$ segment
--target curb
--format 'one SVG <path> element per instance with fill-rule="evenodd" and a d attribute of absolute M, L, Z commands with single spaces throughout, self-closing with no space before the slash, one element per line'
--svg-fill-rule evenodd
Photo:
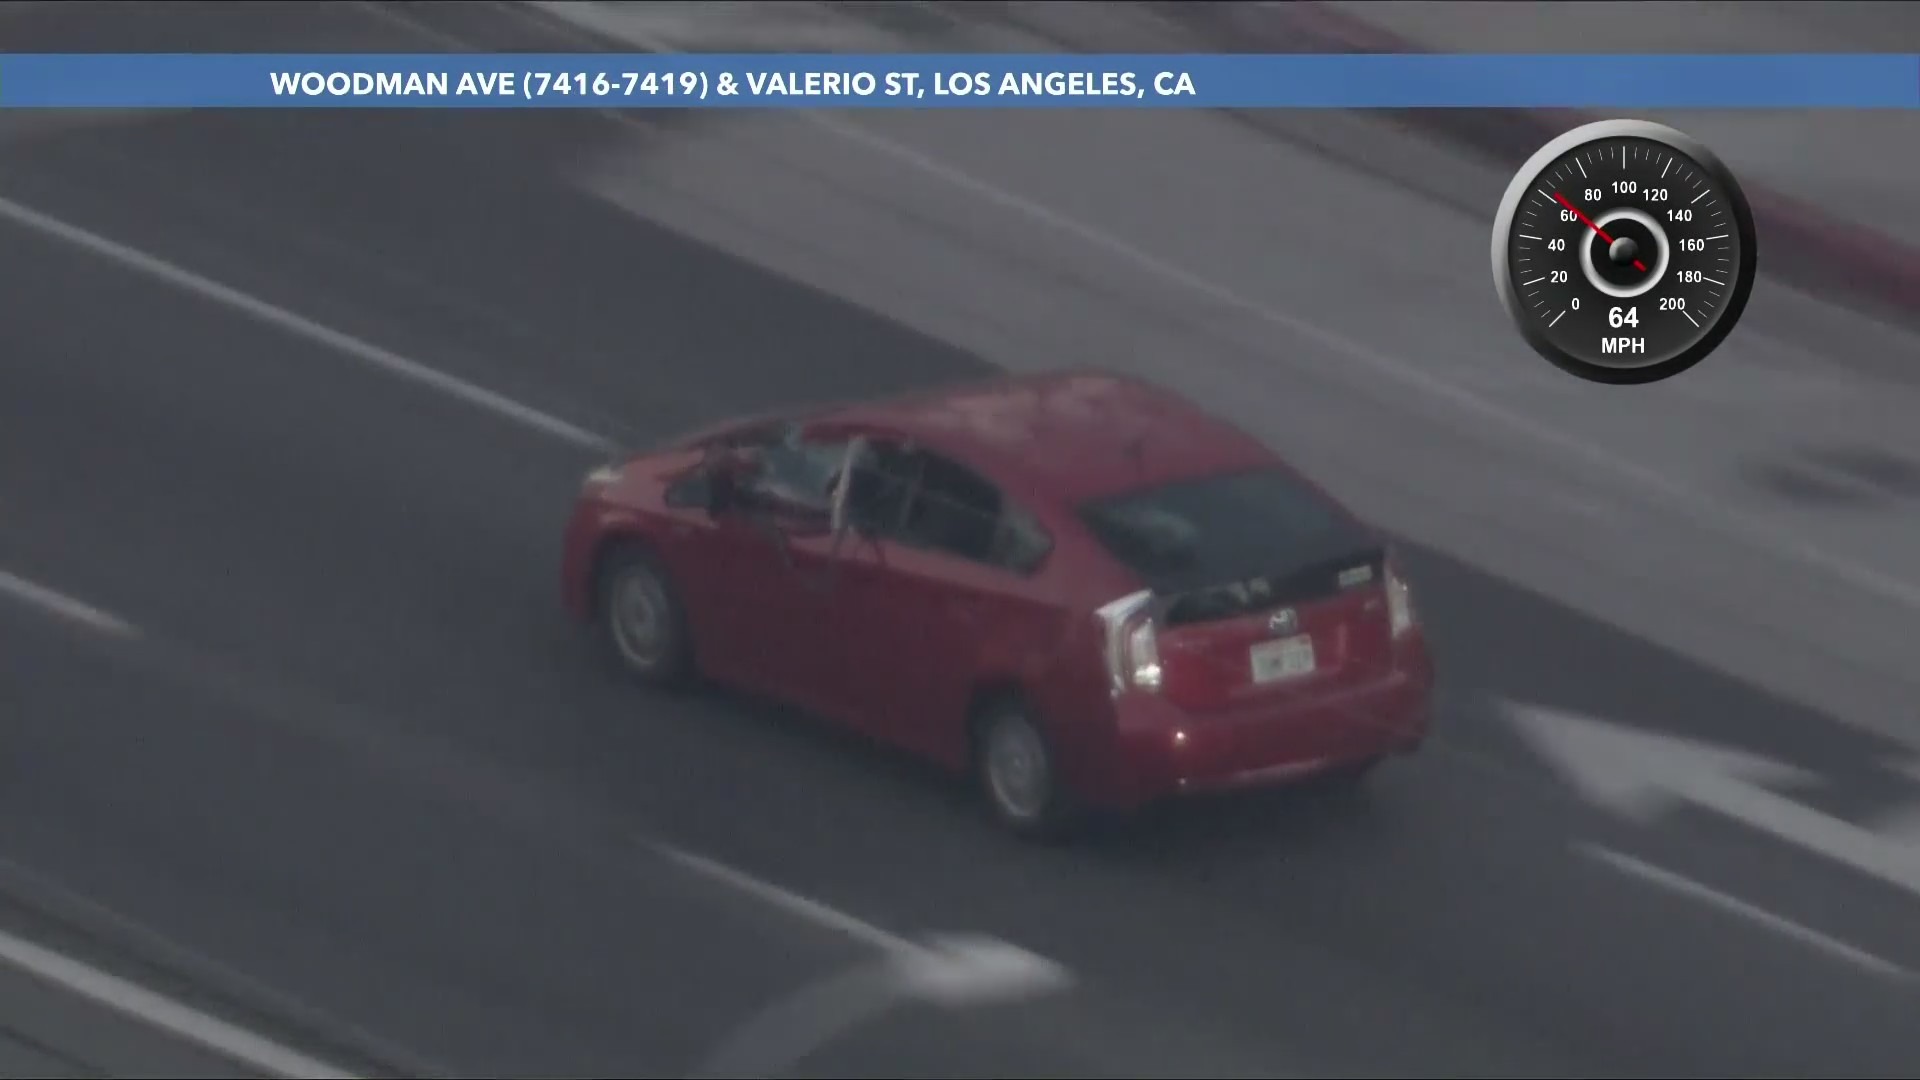
<path fill-rule="evenodd" d="M 1766 250 L 1762 262 L 1768 273 L 1819 296 L 1835 299 L 1866 313 L 1920 323 L 1920 248 L 1827 214 L 1807 201 L 1754 185 L 1744 185 Z M 1192 27 L 1228 51 L 1268 51 L 1275 45 L 1308 52 L 1427 53 L 1435 51 L 1314 0 L 1295 0 L 1285 4 L 1153 3 L 1168 18 Z M 1383 111 L 1397 123 L 1439 134 L 1503 162 L 1518 162 L 1563 131 L 1600 116 L 1569 110 L 1489 110 L 1411 109 Z"/>

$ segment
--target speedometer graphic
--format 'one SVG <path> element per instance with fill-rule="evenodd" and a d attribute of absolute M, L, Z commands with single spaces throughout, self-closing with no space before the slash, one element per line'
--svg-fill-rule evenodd
<path fill-rule="evenodd" d="M 1756 267 L 1756 242 L 1751 210 L 1736 180 L 1712 151 L 1675 129 L 1643 120 L 1607 120 L 1584 125 L 1549 142 L 1520 169 L 1503 198 L 1491 237 L 1495 286 L 1526 341 L 1549 362 L 1581 378 L 1612 384 L 1648 383 L 1679 374 L 1711 353 L 1735 327 L 1750 294 Z"/>

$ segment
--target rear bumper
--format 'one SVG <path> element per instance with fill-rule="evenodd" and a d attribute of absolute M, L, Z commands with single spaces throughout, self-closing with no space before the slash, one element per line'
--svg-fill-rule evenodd
<path fill-rule="evenodd" d="M 1153 695 L 1139 695 L 1120 702 L 1120 781 L 1110 801 L 1123 809 L 1182 794 L 1288 783 L 1348 764 L 1418 750 L 1431 723 L 1432 677 L 1426 670 L 1398 673 L 1377 683 L 1281 705 L 1268 704 L 1194 716 Z"/>

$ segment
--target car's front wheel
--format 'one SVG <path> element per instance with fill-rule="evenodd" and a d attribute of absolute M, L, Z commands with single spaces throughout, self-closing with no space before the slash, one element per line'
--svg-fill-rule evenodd
<path fill-rule="evenodd" d="M 669 576 L 651 555 L 638 547 L 626 546 L 607 555 L 598 578 L 598 630 L 609 655 L 626 674 L 646 684 L 661 687 L 679 687 L 690 680 L 694 670 L 684 611 Z"/>
<path fill-rule="evenodd" d="M 978 717 L 975 726 L 975 773 L 987 807 L 1000 824 L 1020 836 L 1037 839 L 1058 839 L 1066 835 L 1077 818 L 1069 793 L 1061 783 L 1052 744 L 1025 704 L 1010 700 L 991 705 Z"/>

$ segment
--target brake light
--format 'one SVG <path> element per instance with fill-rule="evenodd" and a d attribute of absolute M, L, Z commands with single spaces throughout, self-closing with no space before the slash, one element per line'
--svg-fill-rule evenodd
<path fill-rule="evenodd" d="M 1149 591 L 1141 591 L 1108 603 L 1096 611 L 1104 636 L 1104 657 L 1109 675 L 1111 692 L 1116 696 L 1131 690 L 1159 691 L 1162 681 L 1162 672 L 1157 650 L 1157 632 L 1151 609 L 1153 594 Z"/>
<path fill-rule="evenodd" d="M 1385 588 L 1389 610 L 1391 633 L 1396 640 L 1416 630 L 1418 623 L 1408 584 L 1389 566 L 1386 570 Z"/>

